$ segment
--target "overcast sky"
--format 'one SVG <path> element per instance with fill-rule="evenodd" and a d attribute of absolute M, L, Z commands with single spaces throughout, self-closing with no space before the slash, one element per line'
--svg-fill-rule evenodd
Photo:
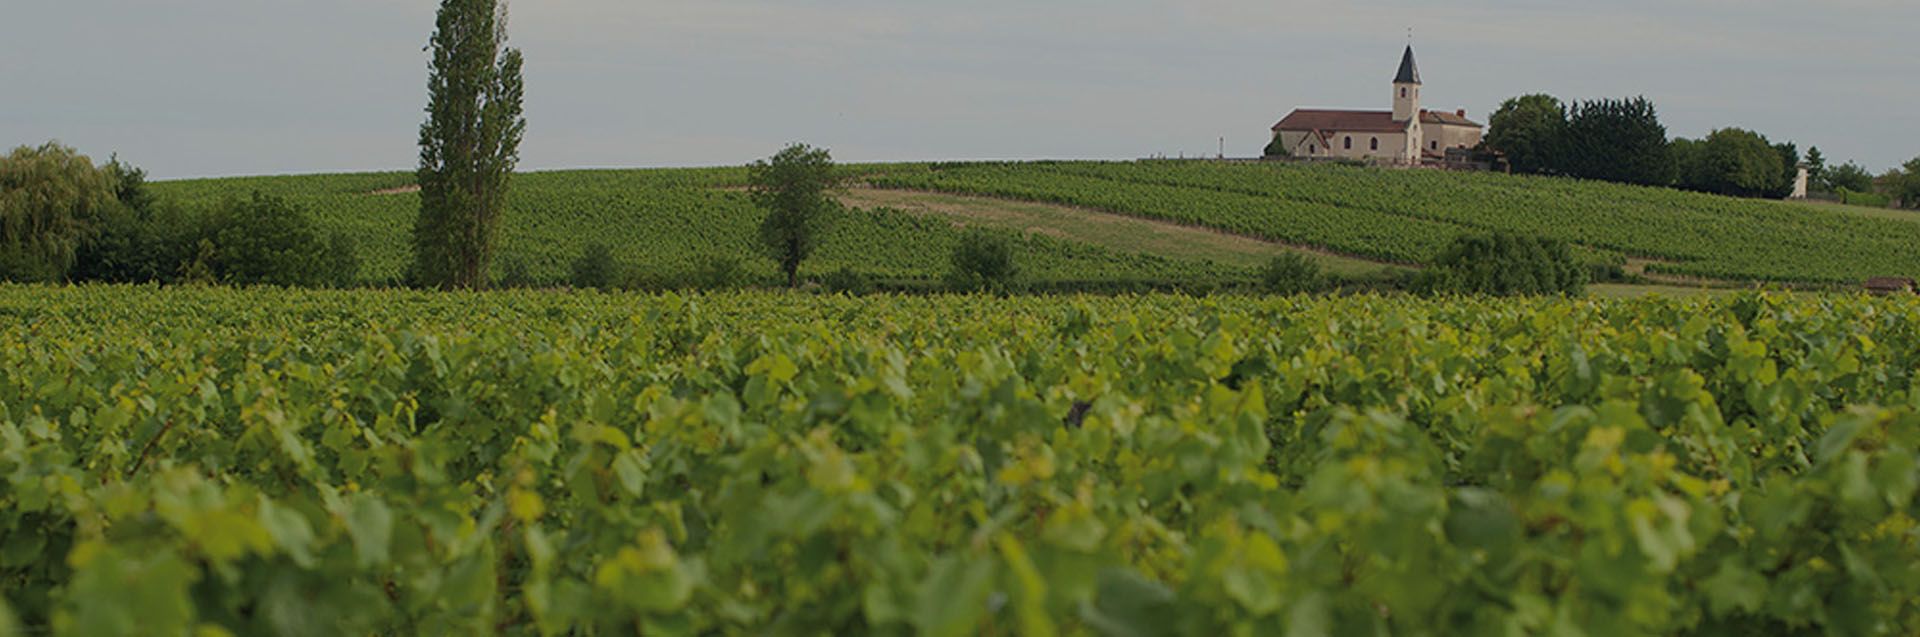
<path fill-rule="evenodd" d="M 1224 136 L 1228 155 L 1257 155 L 1272 124 L 1296 105 L 1385 109 L 1400 51 L 1412 26 L 1429 109 L 1465 108 L 1479 122 L 1505 97 L 1537 91 L 1572 99 L 1643 94 L 1655 100 L 1671 135 L 1699 136 L 1718 126 L 1741 126 L 1880 171 L 1920 154 L 1920 2 L 1911 0 L 983 0 L 520 0 L 512 5 L 512 43 L 525 51 L 529 127 L 522 169 L 742 164 L 795 140 L 830 147 L 842 161 L 990 158 L 1133 158 L 1157 154 L 1214 154 Z M 434 0 L 0 0 L 0 145 L 8 147 L 57 139 L 103 158 L 113 151 L 162 178 L 410 168 L 424 102 L 425 44 L 432 27 Z"/>

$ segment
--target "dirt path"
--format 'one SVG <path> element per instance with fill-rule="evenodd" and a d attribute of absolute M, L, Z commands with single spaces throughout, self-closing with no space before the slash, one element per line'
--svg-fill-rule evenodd
<path fill-rule="evenodd" d="M 389 195 L 395 195 L 415 193 L 420 191 L 420 186 L 416 184 L 377 190 L 369 192 L 368 194 L 380 196 Z"/>
<path fill-rule="evenodd" d="M 846 206 L 863 209 L 889 208 L 912 214 L 949 218 L 955 225 L 1004 228 L 1091 243 L 1122 252 L 1143 252 L 1175 258 L 1206 259 L 1235 265 L 1258 266 L 1278 253 L 1291 252 L 1306 254 L 1331 272 L 1343 274 L 1370 272 L 1396 266 L 1303 246 L 1294 246 L 1210 229 L 1053 204 L 930 192 L 859 187 L 847 190 L 840 198 Z"/>

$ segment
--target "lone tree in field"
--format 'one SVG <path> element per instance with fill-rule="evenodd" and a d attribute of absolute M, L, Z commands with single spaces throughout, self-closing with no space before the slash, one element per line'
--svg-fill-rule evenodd
<path fill-rule="evenodd" d="M 481 287 L 485 282 L 496 227 L 504 208 L 509 181 L 518 159 L 518 147 L 524 133 L 522 59 L 520 51 L 506 47 L 506 12 L 500 0 L 442 0 L 431 45 L 428 118 L 421 128 L 418 178 L 422 208 L 414 229 L 415 274 L 420 285 L 449 289 Z"/>
<path fill-rule="evenodd" d="M 767 216 L 760 228 L 759 237 L 762 248 L 776 261 L 791 287 L 797 287 L 799 266 L 820 243 L 828 218 L 839 206 L 830 194 L 840 185 L 829 151 L 795 143 L 768 159 L 757 161 L 749 166 L 750 195 L 755 204 L 766 210 Z"/>

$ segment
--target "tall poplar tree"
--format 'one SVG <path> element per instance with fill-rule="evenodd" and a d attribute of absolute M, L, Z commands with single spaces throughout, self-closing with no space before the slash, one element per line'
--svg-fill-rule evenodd
<path fill-rule="evenodd" d="M 470 289 L 484 286 L 498 220 L 505 209 L 509 181 L 518 160 L 518 147 L 524 133 L 522 59 L 520 51 L 506 47 L 506 6 L 499 0 L 443 0 L 438 12 L 437 27 L 430 44 L 432 52 L 428 90 L 427 121 L 421 126 L 418 180 L 422 207 L 414 229 L 414 274 L 419 284 L 444 289 Z"/>

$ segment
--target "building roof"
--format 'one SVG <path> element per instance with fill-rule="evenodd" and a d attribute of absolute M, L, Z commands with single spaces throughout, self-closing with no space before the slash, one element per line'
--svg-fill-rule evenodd
<path fill-rule="evenodd" d="M 1419 75 L 1413 52 L 1409 44 L 1403 55 L 1394 83 L 1399 84 L 1403 83 L 1422 84 Z"/>
<path fill-rule="evenodd" d="M 1320 130 L 1325 131 L 1397 133 L 1406 131 L 1407 125 L 1402 121 L 1394 121 L 1392 111 L 1333 110 L 1329 109 L 1297 109 L 1273 126 L 1271 130 L 1306 131 Z M 1458 114 L 1433 111 L 1421 111 L 1421 121 L 1425 124 L 1455 125 L 1480 127 L 1480 125 Z"/>
<path fill-rule="evenodd" d="M 1314 109 L 1297 109 L 1274 126 L 1273 130 L 1310 131 L 1373 132 L 1394 133 L 1405 132 L 1407 123 L 1393 121 L 1392 111 L 1322 110 Z"/>
<path fill-rule="evenodd" d="M 1469 119 L 1464 116 L 1464 111 L 1458 112 L 1426 111 L 1422 110 L 1422 123 L 1482 127 L 1482 125 Z"/>

